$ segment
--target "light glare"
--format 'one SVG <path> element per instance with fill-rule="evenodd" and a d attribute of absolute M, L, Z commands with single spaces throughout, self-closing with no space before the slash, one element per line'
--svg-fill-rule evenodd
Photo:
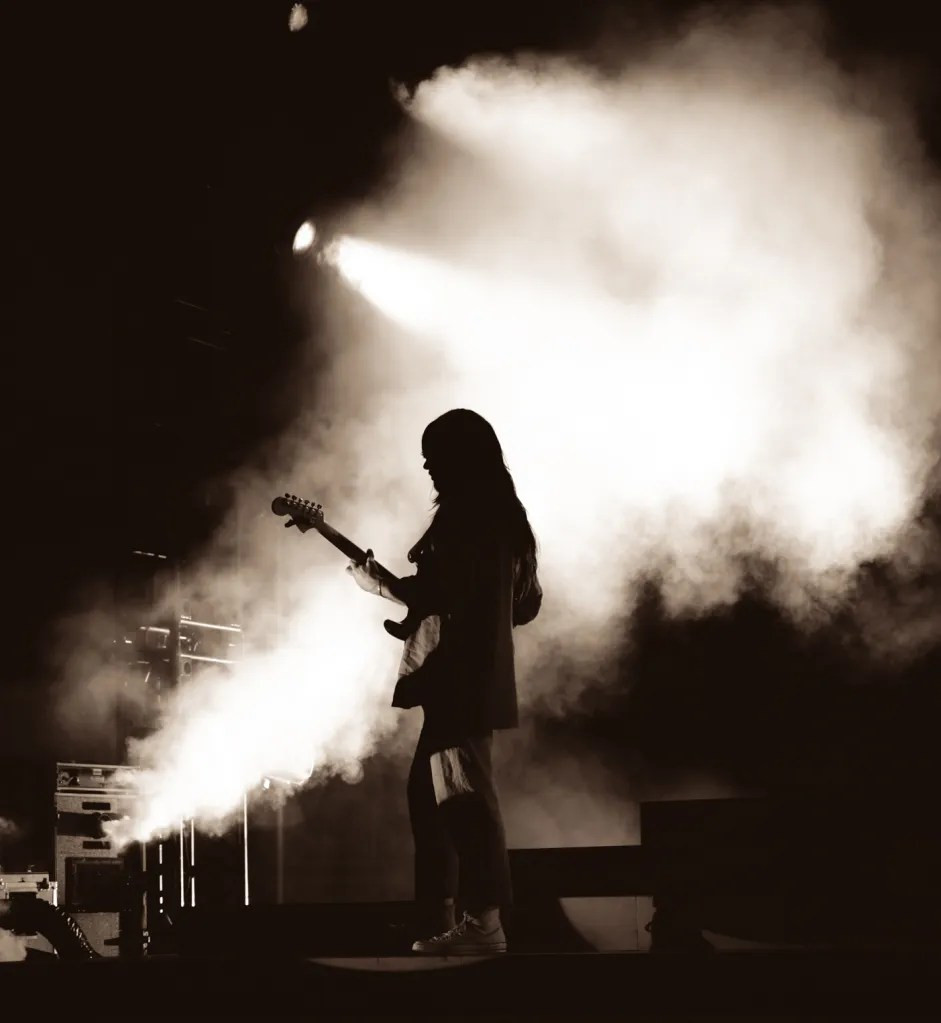
<path fill-rule="evenodd" d="M 289 18 L 289 27 L 290 31 L 294 32 L 302 30 L 308 24 L 308 13 L 304 4 L 300 3 L 295 3 L 292 7 Z"/>
<path fill-rule="evenodd" d="M 297 230 L 294 237 L 293 244 L 293 252 L 300 253 L 307 251 L 313 246 L 316 236 L 316 230 L 314 224 L 309 220 L 303 222 Z"/>

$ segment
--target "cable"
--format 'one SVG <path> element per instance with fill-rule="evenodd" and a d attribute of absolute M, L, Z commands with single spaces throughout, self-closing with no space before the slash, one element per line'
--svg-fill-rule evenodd
<path fill-rule="evenodd" d="M 26 897 L 15 897 L 10 900 L 13 930 L 27 933 L 38 933 L 47 939 L 61 958 L 71 960 L 84 960 L 102 958 L 91 944 L 79 924 L 63 909 L 34 896 Z"/>

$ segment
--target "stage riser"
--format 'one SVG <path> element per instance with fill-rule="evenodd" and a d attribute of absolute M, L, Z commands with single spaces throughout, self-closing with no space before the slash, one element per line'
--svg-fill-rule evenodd
<path fill-rule="evenodd" d="M 250 906 L 237 911 L 179 910 L 174 920 L 177 948 L 186 955 L 331 956 L 396 956 L 406 954 L 417 932 L 413 908 L 409 903 Z M 853 903 L 807 895 L 803 898 L 700 898 L 684 905 L 684 914 L 706 933 L 715 948 L 817 946 L 853 947 L 894 943 L 929 945 L 941 942 L 941 902 L 889 902 L 865 892 Z M 550 900 L 516 907 L 505 926 L 514 952 L 525 953 L 648 951 L 652 941 L 645 927 L 653 913 L 652 898 Z"/>
<path fill-rule="evenodd" d="M 444 1019 L 535 1020 L 733 1019 L 742 1021 L 808 1019 L 933 1019 L 941 1013 L 937 979 L 941 970 L 938 950 L 869 950 L 852 953 L 728 953 L 715 956 L 599 955 L 511 955 L 481 960 L 439 960 L 415 966 L 417 957 L 397 961 L 306 960 L 259 956 L 251 949 L 239 958 L 161 958 L 130 961 L 27 963 L 0 964 L 0 989 L 7 1005 L 23 1006 L 32 1018 L 75 1016 L 78 1006 L 97 1016 L 120 1010 L 125 1015 L 252 1019 L 308 1018 L 320 1021 L 391 1018 L 437 1021 Z"/>

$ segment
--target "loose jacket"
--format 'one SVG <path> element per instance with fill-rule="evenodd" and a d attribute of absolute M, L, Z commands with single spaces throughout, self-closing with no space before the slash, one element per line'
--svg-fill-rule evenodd
<path fill-rule="evenodd" d="M 440 512 L 432 526 L 409 556 L 418 566 L 417 574 L 400 580 L 400 593 L 411 608 L 419 608 L 423 623 L 406 643 L 393 702 L 398 707 L 423 706 L 427 723 L 441 733 L 457 738 L 497 729 L 513 728 L 519 723 L 512 628 L 531 619 L 537 614 L 543 594 L 536 579 L 527 592 L 522 592 L 521 573 L 508 540 L 498 523 L 481 518 L 463 522 Z"/>

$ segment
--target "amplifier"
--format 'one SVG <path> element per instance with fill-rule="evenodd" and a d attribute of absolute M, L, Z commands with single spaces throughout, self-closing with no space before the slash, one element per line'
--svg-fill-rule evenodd
<path fill-rule="evenodd" d="M 56 792 L 93 792 L 97 793 L 126 792 L 132 790 L 136 768 L 124 766 L 72 763 L 56 763 Z"/>
<path fill-rule="evenodd" d="M 4 917 L 2 903 L 6 902 L 12 904 L 13 900 L 23 898 L 37 898 L 53 906 L 57 906 L 57 883 L 51 880 L 47 872 L 28 872 L 15 874 L 0 874 L 0 921 Z M 47 938 L 40 934 L 34 932 L 23 934 L 26 950 L 33 950 L 49 955 L 55 954 L 55 950 Z"/>
<path fill-rule="evenodd" d="M 92 946 L 103 956 L 119 955 L 123 919 L 135 910 L 133 903 L 143 897 L 131 887 L 127 853 L 118 852 L 104 833 L 103 823 L 129 815 L 135 796 L 131 790 L 135 769 L 125 766 L 70 763 L 58 763 L 55 799 L 56 818 L 54 848 L 55 856 L 55 873 L 61 905 L 81 927 Z"/>
<path fill-rule="evenodd" d="M 0 902 L 21 895 L 31 895 L 48 902 L 53 906 L 57 905 L 57 883 L 51 880 L 49 874 L 45 872 L 28 873 L 0 874 Z"/>

